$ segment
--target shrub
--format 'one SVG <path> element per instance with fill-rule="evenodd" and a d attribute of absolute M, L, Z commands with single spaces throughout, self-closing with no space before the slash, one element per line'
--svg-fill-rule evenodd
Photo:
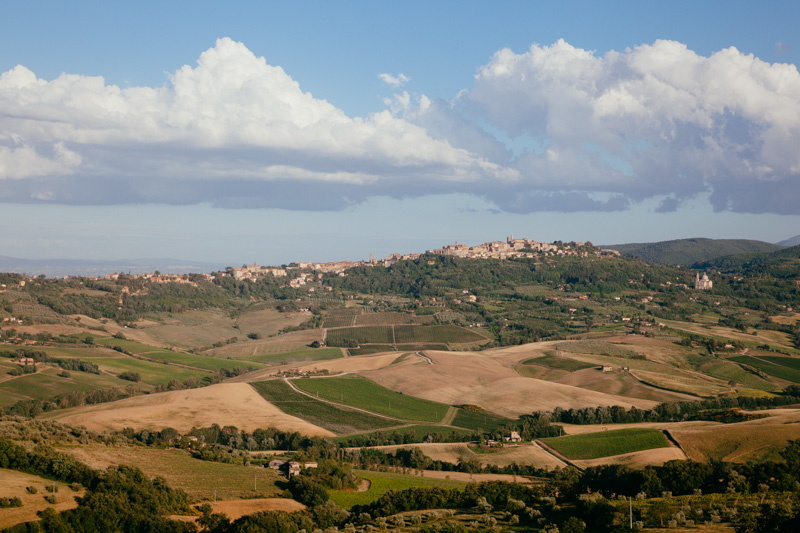
<path fill-rule="evenodd" d="M 22 501 L 19 497 L 15 497 L 9 498 L 2 497 L 0 500 L 0 508 L 18 507 L 22 507 Z"/>
<path fill-rule="evenodd" d="M 28 486 L 27 488 L 26 486 L 26 491 L 30 494 L 34 494 L 38 493 L 38 488 L 34 486 Z"/>

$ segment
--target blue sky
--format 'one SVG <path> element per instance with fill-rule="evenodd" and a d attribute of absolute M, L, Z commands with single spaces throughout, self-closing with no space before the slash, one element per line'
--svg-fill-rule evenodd
<path fill-rule="evenodd" d="M 231 2 L 136 2 L 6 2 L 0 5 L 0 255 L 33 258 L 89 258 L 174 257 L 236 264 L 255 260 L 262 264 L 352 259 L 423 250 L 456 241 L 475 244 L 511 234 L 541 240 L 587 240 L 605 244 L 691 237 L 746 238 L 775 242 L 800 233 L 800 38 L 796 30 L 800 9 L 798 2 L 559 2 Z"/>

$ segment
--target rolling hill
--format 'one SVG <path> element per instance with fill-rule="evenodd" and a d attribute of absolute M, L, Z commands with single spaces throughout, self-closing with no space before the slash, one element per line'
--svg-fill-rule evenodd
<path fill-rule="evenodd" d="M 634 243 L 602 246 L 602 248 L 614 249 L 625 255 L 637 257 L 648 263 L 688 266 L 726 256 L 743 253 L 758 253 L 773 252 L 783 248 L 779 245 L 760 241 L 737 239 L 723 239 L 692 238 L 649 243 Z"/>

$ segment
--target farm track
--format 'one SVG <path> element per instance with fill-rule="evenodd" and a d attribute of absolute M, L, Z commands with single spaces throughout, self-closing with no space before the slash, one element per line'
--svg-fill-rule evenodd
<path fill-rule="evenodd" d="M 561 463 L 564 467 L 571 466 L 581 471 L 584 471 L 574 464 L 567 458 L 561 454 L 538 439 L 534 439 L 532 442 L 533 446 L 537 447 Z"/>
<path fill-rule="evenodd" d="M 301 389 L 295 385 L 287 378 L 283 378 L 283 381 L 296 392 L 317 401 L 329 404 L 339 408 L 343 408 L 358 411 L 387 420 L 398 421 L 398 425 L 408 424 L 408 421 L 400 419 L 365 409 L 325 399 L 325 398 L 315 396 Z"/>
<path fill-rule="evenodd" d="M 450 426 L 452 427 L 452 424 L 457 413 L 458 412 L 456 407 L 450 406 L 447 412 L 440 423 L 443 425 Z"/>
<path fill-rule="evenodd" d="M 433 365 L 435 364 L 433 360 L 422 352 L 416 352 L 416 355 L 424 359 L 429 365 Z"/>

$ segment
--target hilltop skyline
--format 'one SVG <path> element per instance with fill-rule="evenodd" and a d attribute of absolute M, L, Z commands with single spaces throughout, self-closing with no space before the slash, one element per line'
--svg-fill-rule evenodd
<path fill-rule="evenodd" d="M 0 243 L 5 255 L 29 258 L 183 257 L 190 260 L 248 262 L 255 256 L 271 264 L 299 257 L 318 262 L 413 252 L 451 242 L 484 242 L 506 234 L 529 235 L 542 241 L 645 242 L 694 237 L 755 239 L 774 243 L 796 235 L 800 227 L 800 75 L 796 69 L 800 44 L 791 24 L 800 14 L 797 4 L 776 1 L 766 9 L 744 3 L 680 3 L 646 8 L 630 3 L 541 6 L 518 4 L 409 3 L 401 14 L 388 5 L 300 3 L 289 6 L 235 4 L 226 13 L 209 3 L 160 7 L 147 3 L 135 6 L 6 3 L 0 60 Z"/>

